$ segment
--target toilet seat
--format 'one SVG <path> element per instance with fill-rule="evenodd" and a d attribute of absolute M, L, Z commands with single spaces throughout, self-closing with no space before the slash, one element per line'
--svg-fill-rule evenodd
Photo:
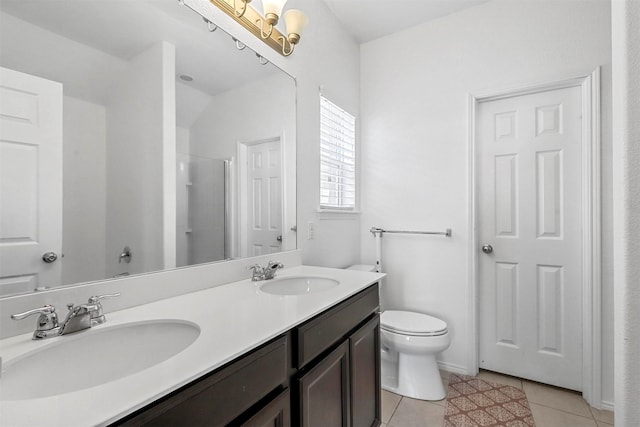
<path fill-rule="evenodd" d="M 381 315 L 381 328 L 389 332 L 413 336 L 440 336 L 447 333 L 447 326 L 446 322 L 434 317 L 421 313 L 407 311 L 391 310 L 386 310 Z"/>

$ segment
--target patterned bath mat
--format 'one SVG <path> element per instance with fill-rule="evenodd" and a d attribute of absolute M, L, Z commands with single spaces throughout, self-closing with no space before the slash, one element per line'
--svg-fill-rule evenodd
<path fill-rule="evenodd" d="M 518 388 L 486 381 L 475 377 L 451 374 L 449 381 L 446 410 L 444 420 L 444 427 L 475 427 L 482 426 L 530 427 L 535 426 L 533 418 L 525 393 Z"/>

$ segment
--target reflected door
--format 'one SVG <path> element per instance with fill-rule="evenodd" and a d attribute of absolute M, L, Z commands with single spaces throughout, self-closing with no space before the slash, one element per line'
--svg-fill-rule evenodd
<path fill-rule="evenodd" d="M 575 390 L 582 390 L 582 329 L 581 154 L 581 91 L 578 86 L 486 102 L 479 104 L 478 129 L 479 236 L 482 247 L 479 256 L 479 275 L 480 367 Z"/>
<path fill-rule="evenodd" d="M 247 246 L 250 256 L 256 256 L 271 253 L 280 252 L 282 245 L 282 196 L 281 145 L 279 140 L 250 145 L 247 151 L 247 183 L 248 187 L 247 216 L 249 223 L 247 229 Z"/>
<path fill-rule="evenodd" d="M 62 84 L 4 68 L 0 68 L 0 296 L 32 291 L 39 287 L 59 284 L 61 280 L 62 215 Z"/>

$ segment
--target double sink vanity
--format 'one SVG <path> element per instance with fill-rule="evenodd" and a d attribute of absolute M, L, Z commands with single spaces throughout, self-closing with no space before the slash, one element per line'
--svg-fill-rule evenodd
<path fill-rule="evenodd" d="M 75 333 L 42 340 L 32 340 L 30 333 L 0 340 L 0 352 L 3 362 L 0 384 L 0 424 L 15 426 L 52 425 L 172 425 L 325 426 L 330 425 L 375 426 L 380 424 L 380 375 L 378 282 L 383 274 L 305 266 L 282 269 L 272 280 L 253 281 L 246 279 L 109 313 L 109 300 L 104 302 L 107 322 Z M 3 313 L 3 322 L 8 321 L 8 314 Z"/>

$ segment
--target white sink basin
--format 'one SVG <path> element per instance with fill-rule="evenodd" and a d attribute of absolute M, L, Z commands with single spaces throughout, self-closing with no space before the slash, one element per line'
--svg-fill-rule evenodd
<path fill-rule="evenodd" d="M 339 285 L 339 281 L 330 278 L 320 277 L 284 277 L 267 281 L 260 286 L 261 291 L 271 294 L 278 295 L 303 295 L 313 293 L 321 292 Z"/>
<path fill-rule="evenodd" d="M 9 361 L 5 360 L 0 379 L 0 401 L 41 398 L 81 390 L 113 381 L 138 372 L 162 362 L 181 352 L 194 342 L 200 334 L 200 328 L 194 323 L 178 320 L 155 320 L 150 321 L 130 323 L 109 327 L 100 326 L 75 334 L 54 338 L 55 342 Z"/>

